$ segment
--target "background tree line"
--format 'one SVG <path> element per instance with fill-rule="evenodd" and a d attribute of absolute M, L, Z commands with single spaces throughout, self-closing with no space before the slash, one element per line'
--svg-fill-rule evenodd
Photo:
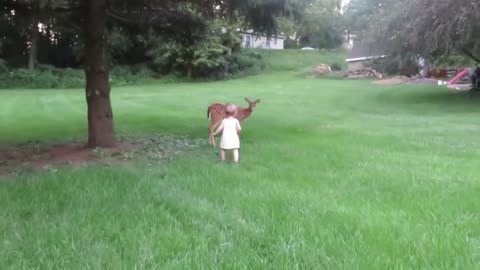
<path fill-rule="evenodd" d="M 254 72 L 260 65 L 261 57 L 259 53 L 242 50 L 240 46 L 241 38 L 238 30 L 254 29 L 260 32 L 273 35 L 282 34 L 289 37 L 286 44 L 286 48 L 298 48 L 306 46 L 321 48 L 335 48 L 341 46 L 343 37 L 343 27 L 341 21 L 339 0 L 287 0 L 251 1 L 251 5 L 239 1 L 148 1 L 148 8 L 158 12 L 140 12 L 142 5 L 131 1 L 117 1 L 111 0 L 107 3 L 116 10 L 106 13 L 106 48 L 109 62 L 114 68 L 112 82 L 121 84 L 157 74 L 162 75 L 174 73 L 181 76 L 210 79 L 226 78 L 240 74 Z M 77 86 L 83 74 L 69 70 L 60 70 L 67 68 L 80 69 L 83 65 L 85 57 L 83 30 L 79 23 L 82 19 L 82 1 L 54 0 L 1 0 L 0 21 L 0 72 L 11 71 L 8 79 L 4 73 L 3 87 L 13 87 L 38 82 L 38 87 L 49 87 L 56 82 L 60 88 Z M 277 16 L 281 10 L 290 10 L 287 16 Z M 141 16 L 150 16 L 150 23 Z M 135 11 L 129 10 L 133 6 L 140 8 Z M 160 13 L 167 19 L 159 19 Z M 263 16 L 270 13 L 275 17 Z"/>
<path fill-rule="evenodd" d="M 480 60 L 480 6 L 476 0 L 443 0 L 439 1 L 427 0 L 406 0 L 402 1 L 386 0 L 352 0 L 346 9 L 345 14 L 346 24 L 348 29 L 358 35 L 359 40 L 374 50 L 381 51 L 391 56 L 387 64 L 394 67 L 395 73 L 403 72 L 408 74 L 415 73 L 411 66 L 416 64 L 416 60 L 420 58 L 426 59 L 434 66 L 471 67 Z"/>

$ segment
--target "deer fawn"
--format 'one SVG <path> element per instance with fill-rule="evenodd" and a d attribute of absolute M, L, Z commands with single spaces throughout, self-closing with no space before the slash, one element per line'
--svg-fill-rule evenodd
<path fill-rule="evenodd" d="M 221 121 L 221 120 L 225 118 L 225 104 L 216 103 L 209 106 L 207 112 L 207 117 L 209 117 L 211 121 L 209 127 L 209 138 L 210 144 L 215 145 L 215 140 L 212 134 L 214 129 Z M 237 119 L 241 122 L 249 117 L 255 108 L 256 104 L 260 103 L 260 98 L 252 102 L 247 97 L 245 99 L 249 105 L 247 108 L 238 107 L 235 117 Z"/>

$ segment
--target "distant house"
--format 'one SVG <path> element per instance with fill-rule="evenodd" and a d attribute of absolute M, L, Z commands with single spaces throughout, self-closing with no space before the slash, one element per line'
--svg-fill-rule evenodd
<path fill-rule="evenodd" d="M 286 37 L 278 35 L 276 36 L 272 36 L 268 38 L 266 35 L 255 33 L 251 31 L 240 32 L 242 41 L 241 42 L 241 46 L 244 48 L 254 48 L 277 49 L 284 49 L 284 44 Z"/>
<path fill-rule="evenodd" d="M 344 35 L 343 48 L 350 50 L 352 49 L 356 38 L 357 38 L 357 36 L 346 32 Z"/>
<path fill-rule="evenodd" d="M 379 59 L 389 57 L 385 53 L 380 50 L 373 48 L 362 43 L 354 43 L 352 49 L 348 51 L 348 53 L 346 61 L 348 66 L 348 70 L 352 70 L 362 68 L 375 59 Z"/>

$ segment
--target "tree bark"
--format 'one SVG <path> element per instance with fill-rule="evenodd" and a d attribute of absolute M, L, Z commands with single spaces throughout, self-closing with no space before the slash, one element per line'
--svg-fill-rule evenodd
<path fill-rule="evenodd" d="M 32 26 L 31 39 L 31 44 L 29 56 L 29 62 L 28 66 L 29 70 L 33 71 L 35 69 L 37 61 L 38 41 L 38 37 L 39 35 L 38 30 L 38 26 L 36 25 L 35 24 L 33 28 Z"/>
<path fill-rule="evenodd" d="M 192 68 L 193 70 L 192 64 L 189 63 L 187 66 L 187 78 L 190 79 L 192 78 Z"/>
<path fill-rule="evenodd" d="M 31 45 L 29 54 L 29 58 L 28 69 L 32 71 L 35 69 L 37 61 L 38 41 L 39 37 L 38 20 L 39 14 L 39 9 L 38 4 L 35 4 L 34 8 L 33 9 L 33 15 L 32 26 L 30 31 L 31 39 Z"/>
<path fill-rule="evenodd" d="M 86 55 L 85 60 L 86 86 L 86 98 L 88 110 L 88 147 L 113 147 L 116 143 L 113 120 L 113 115 L 110 97 L 109 72 L 106 56 L 106 36 L 105 38 L 107 0 L 87 0 L 87 5 L 84 30 L 85 34 Z"/>

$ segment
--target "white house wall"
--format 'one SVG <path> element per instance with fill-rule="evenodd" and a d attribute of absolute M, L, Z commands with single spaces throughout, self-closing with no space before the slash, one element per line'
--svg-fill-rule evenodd
<path fill-rule="evenodd" d="M 247 48 L 258 48 L 279 49 L 284 49 L 284 43 L 285 39 L 277 37 L 277 38 L 273 37 L 269 38 L 268 40 L 266 36 L 256 36 L 248 34 L 242 34 L 242 47 Z"/>

